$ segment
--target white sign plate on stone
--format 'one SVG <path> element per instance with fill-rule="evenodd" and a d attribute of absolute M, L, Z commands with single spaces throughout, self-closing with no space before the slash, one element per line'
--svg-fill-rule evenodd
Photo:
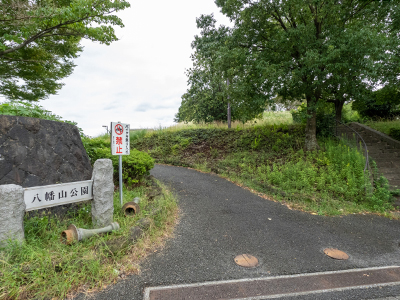
<path fill-rule="evenodd" d="M 111 147 L 112 155 L 129 155 L 130 153 L 130 124 L 126 124 L 118 122 L 111 122 Z"/>
<path fill-rule="evenodd" d="M 33 187 L 29 188 L 24 188 L 24 199 L 26 206 L 26 211 L 35 210 L 50 207 L 93 199 L 93 180 L 86 180 L 88 181 L 83 181 L 59 184 Z"/>

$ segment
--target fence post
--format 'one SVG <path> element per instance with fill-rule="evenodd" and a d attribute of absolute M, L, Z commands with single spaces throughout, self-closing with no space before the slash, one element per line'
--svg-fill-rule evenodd
<path fill-rule="evenodd" d="M 24 200 L 24 191 L 22 187 L 18 185 L 12 184 L 6 185 L 0 185 L 0 247 L 6 246 L 8 240 L 22 242 L 24 241 L 24 229 L 23 220 L 26 206 Z"/>
<path fill-rule="evenodd" d="M 92 213 L 92 220 L 94 228 L 100 228 L 105 227 L 109 225 L 113 222 L 113 213 L 114 209 L 113 202 L 114 187 L 113 176 L 113 170 L 112 161 L 109 159 L 98 159 L 94 164 L 92 177 L 93 183 L 93 190 Z"/>

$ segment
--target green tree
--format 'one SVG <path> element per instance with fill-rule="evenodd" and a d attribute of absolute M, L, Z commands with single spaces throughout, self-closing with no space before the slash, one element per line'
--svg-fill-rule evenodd
<path fill-rule="evenodd" d="M 255 78 L 262 77 L 253 74 L 259 71 L 250 59 L 248 48 L 237 47 L 237 41 L 232 35 L 232 30 L 222 25 L 216 29 L 214 15 L 202 15 L 197 21 L 197 25 L 201 30 L 201 36 L 196 36 L 191 46 L 195 51 L 192 57 L 193 67 L 187 71 L 189 89 L 182 97 L 182 102 L 176 117 L 175 121 L 191 121 L 200 122 L 223 121 L 227 119 L 227 104 L 231 102 L 232 114 L 232 120 L 239 120 L 243 122 L 252 119 L 265 109 L 267 96 L 258 88 Z M 230 83 L 228 87 L 227 83 L 228 79 Z"/>
<path fill-rule="evenodd" d="M 183 121 L 188 122 L 192 121 L 197 122 L 225 121 L 227 117 L 227 98 L 225 95 L 226 85 L 220 71 L 215 68 L 215 63 L 217 59 L 218 48 L 226 42 L 230 33 L 228 28 L 221 26 L 218 30 L 215 26 L 216 21 L 212 15 L 203 15 L 196 19 L 197 26 L 201 31 L 201 36 L 196 35 L 191 47 L 195 50 L 191 57 L 193 63 L 193 67 L 187 70 L 186 74 L 188 78 L 188 90 L 182 97 L 182 103 L 176 116 L 175 121 L 179 122 Z"/>
<path fill-rule="evenodd" d="M 365 97 L 359 98 L 352 103 L 352 109 L 357 111 L 363 117 L 374 119 L 390 119 L 399 115 L 398 105 L 400 104 L 400 92 L 397 86 L 390 85 L 386 85 L 380 89 L 367 93 L 366 93 Z"/>
<path fill-rule="evenodd" d="M 235 22 L 235 33 L 239 36 L 243 47 L 247 47 L 260 60 L 265 62 L 264 80 L 271 84 L 271 90 L 275 95 L 279 95 L 286 99 L 306 99 L 308 116 L 305 135 L 305 150 L 313 150 L 318 148 L 316 136 L 316 110 L 320 101 L 330 99 L 326 96 L 336 89 L 337 99 L 343 102 L 343 97 L 355 88 L 346 82 L 356 76 L 358 83 L 369 78 L 364 64 L 370 64 L 369 69 L 374 70 L 375 59 L 384 56 L 389 43 L 383 43 L 388 37 L 388 25 L 390 13 L 394 6 L 394 2 L 366 0 L 257 0 L 216 0 L 217 5 L 221 7 L 223 12 Z M 359 64 L 359 59 L 366 60 Z"/>
<path fill-rule="evenodd" d="M 102 43 L 109 44 L 117 39 L 113 26 L 123 26 L 122 21 L 113 13 L 131 6 L 126 0 L 55 0 L 51 1 L 33 0 L 2 0 L 0 7 L 0 94 L 11 100 L 17 99 L 34 101 L 45 98 L 50 94 L 55 94 L 62 86 L 61 79 L 71 74 L 74 67 L 73 60 L 82 49 L 79 43 L 84 38 Z"/>

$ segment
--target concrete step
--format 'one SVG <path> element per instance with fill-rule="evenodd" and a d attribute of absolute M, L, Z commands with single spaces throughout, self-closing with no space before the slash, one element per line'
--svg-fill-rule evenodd
<path fill-rule="evenodd" d="M 369 139 L 364 139 L 364 137 L 362 137 L 367 145 L 367 146 L 369 145 L 382 144 L 380 140 L 375 139 L 371 139 L 367 138 Z"/>
<path fill-rule="evenodd" d="M 385 147 L 387 144 L 387 143 L 380 141 L 373 143 L 368 143 L 370 142 L 368 140 L 364 140 L 368 146 L 368 144 L 370 144 L 370 146 L 381 148 Z"/>
<path fill-rule="evenodd" d="M 389 183 L 390 187 L 393 189 L 400 189 L 400 180 L 390 180 Z"/>
<path fill-rule="evenodd" d="M 386 160 L 397 161 L 399 160 L 397 156 L 395 154 L 391 153 L 387 153 L 383 152 L 384 153 L 377 153 L 374 155 L 370 153 L 369 152 L 369 156 L 370 156 L 377 160 Z"/>
<path fill-rule="evenodd" d="M 386 150 L 397 149 L 391 145 L 387 144 L 386 144 L 384 148 Z"/>
<path fill-rule="evenodd" d="M 400 177 L 400 170 L 397 168 L 380 168 L 379 171 L 380 172 L 383 174 L 388 175 L 395 174 L 399 174 Z"/>
<path fill-rule="evenodd" d="M 400 154 L 400 149 L 399 149 L 393 148 L 395 149 L 387 149 L 386 148 L 385 153 L 389 153 Z"/>
<path fill-rule="evenodd" d="M 400 181 L 400 174 L 384 174 L 384 176 L 389 180 L 387 181 L 392 182 L 396 181 L 394 182 Z"/>
<path fill-rule="evenodd" d="M 383 168 L 390 168 L 394 166 L 392 161 L 376 161 L 375 159 L 375 161 L 377 165 L 378 169 Z"/>
<path fill-rule="evenodd" d="M 380 161 L 384 162 L 387 161 L 391 161 L 396 160 L 395 157 L 394 157 L 391 155 L 383 153 L 384 154 L 380 154 L 382 155 L 376 157 L 375 160 L 376 161 Z"/>

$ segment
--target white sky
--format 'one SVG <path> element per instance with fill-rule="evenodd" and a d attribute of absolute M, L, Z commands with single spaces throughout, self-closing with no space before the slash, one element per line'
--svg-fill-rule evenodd
<path fill-rule="evenodd" d="M 112 120 L 130 124 L 131 128 L 152 128 L 171 125 L 181 103 L 181 97 L 187 88 L 187 79 L 184 72 L 193 65 L 190 58 L 192 51 L 190 44 L 199 31 L 196 27 L 196 18 L 203 14 L 214 13 L 218 26 L 222 24 L 229 25 L 229 20 L 219 12 L 219 8 L 214 4 L 214 0 L 155 0 L 151 1 L 133 0 L 130 8 L 118 13 L 124 24 L 124 28 L 117 28 L 117 35 L 120 40 L 108 46 L 88 41 L 83 42 L 84 50 L 75 62 L 76 66 L 72 75 L 64 80 L 65 86 L 55 95 L 46 100 L 40 101 L 40 105 L 67 120 L 76 121 L 86 135 L 95 136 L 106 132 L 102 125 L 109 125 Z"/>

